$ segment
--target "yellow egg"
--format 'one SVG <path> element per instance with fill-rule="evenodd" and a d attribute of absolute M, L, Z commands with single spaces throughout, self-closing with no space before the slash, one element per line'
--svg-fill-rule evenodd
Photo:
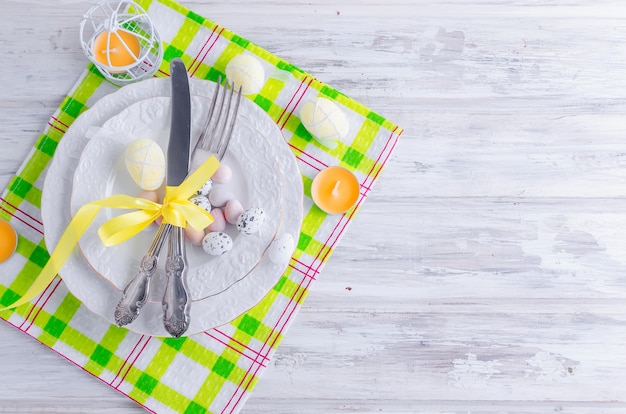
<path fill-rule="evenodd" d="M 125 162 L 127 170 L 137 185 L 146 190 L 154 190 L 159 188 L 165 177 L 165 159 L 164 154 L 160 146 L 152 140 L 144 138 L 140 138 L 130 143 L 125 151 Z"/>
<path fill-rule="evenodd" d="M 339 106 L 330 100 L 322 97 L 318 97 L 305 102 L 299 112 L 301 121 L 310 134 L 324 145 L 332 148 L 336 142 L 341 140 L 347 136 L 349 132 L 349 123 L 347 118 Z"/>
<path fill-rule="evenodd" d="M 248 54 L 240 54 L 232 59 L 225 68 L 226 75 L 229 81 L 234 83 L 235 90 L 238 90 L 241 86 L 243 95 L 256 94 L 261 90 L 265 81 L 265 74 L 264 69 L 260 61 L 256 58 Z"/>
<path fill-rule="evenodd" d="M 15 251 L 17 244 L 17 235 L 13 227 L 9 223 L 5 221 L 0 219 L 0 263 L 6 261 Z"/>

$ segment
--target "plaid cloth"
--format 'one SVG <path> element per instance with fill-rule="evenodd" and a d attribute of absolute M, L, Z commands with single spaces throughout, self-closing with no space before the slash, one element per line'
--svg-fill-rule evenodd
<path fill-rule="evenodd" d="M 148 11 L 164 43 L 164 60 L 156 76 L 167 76 L 171 58 L 181 57 L 194 77 L 213 80 L 222 75 L 229 60 L 245 50 L 287 76 L 273 76 L 268 79 L 259 93 L 248 97 L 260 107 L 276 122 L 298 161 L 304 184 L 304 219 L 296 249 L 287 269 L 274 287 L 258 305 L 229 323 L 203 333 L 179 339 L 144 336 L 110 324 L 86 309 L 67 289 L 58 276 L 37 299 L 16 309 L 0 312 L 0 317 L 73 363 L 152 412 L 238 412 L 254 387 L 304 300 L 311 285 L 318 276 L 368 194 L 393 150 L 402 130 L 378 114 L 238 35 L 170 0 L 142 0 L 138 3 Z M 23 294 L 50 257 L 43 240 L 43 226 L 40 214 L 40 201 L 46 168 L 64 134 L 75 119 L 101 97 L 118 89 L 103 78 L 91 63 L 54 114 L 32 150 L 0 200 L 0 217 L 10 222 L 19 234 L 17 253 L 0 266 L 0 306 L 7 306 Z M 340 165 L 354 172 L 360 182 L 361 190 L 357 206 L 344 215 L 327 215 L 314 205 L 309 197 L 312 178 L 322 169 L 333 165 Z M 303 102 L 320 95 L 334 101 L 346 112 L 351 123 L 350 136 L 333 149 L 328 150 L 315 141 L 299 121 L 298 112 Z"/>

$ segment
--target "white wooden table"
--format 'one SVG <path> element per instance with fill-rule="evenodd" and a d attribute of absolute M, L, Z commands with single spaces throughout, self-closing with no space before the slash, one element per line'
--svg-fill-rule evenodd
<path fill-rule="evenodd" d="M 464 0 L 238 1 L 184 1 L 185 5 L 288 60 L 406 128 L 405 133 L 373 192 L 314 287 L 267 371 L 242 412 L 246 413 L 544 413 L 625 413 L 626 407 L 626 5 L 622 0 L 604 1 L 569 0 L 468 2 Z M 87 63 L 78 42 L 78 24 L 89 1 L 2 0 L 3 23 L 0 27 L 0 187 L 5 187 L 54 111 Z M 0 323 L 0 412 L 128 413 L 144 410 L 10 326 Z"/>

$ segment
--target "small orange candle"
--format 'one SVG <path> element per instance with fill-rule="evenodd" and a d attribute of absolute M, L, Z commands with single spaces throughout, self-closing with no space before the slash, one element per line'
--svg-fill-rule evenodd
<path fill-rule="evenodd" d="M 140 44 L 138 38 L 131 33 L 121 30 L 115 30 L 113 31 L 104 31 L 97 35 L 94 41 L 93 48 L 93 52 L 95 60 L 104 65 L 111 67 L 122 67 L 130 65 L 137 62 L 140 52 Z"/>
<path fill-rule="evenodd" d="M 331 214 L 343 213 L 350 209 L 357 201 L 359 194 L 359 184 L 355 175 L 346 169 L 341 167 L 334 166 L 322 170 L 314 179 L 311 188 L 311 194 L 314 201 L 317 206 L 324 211 Z"/>
<path fill-rule="evenodd" d="M 0 263 L 6 261 L 15 251 L 17 244 L 17 235 L 13 227 L 9 223 L 4 220 L 0 219 Z"/>

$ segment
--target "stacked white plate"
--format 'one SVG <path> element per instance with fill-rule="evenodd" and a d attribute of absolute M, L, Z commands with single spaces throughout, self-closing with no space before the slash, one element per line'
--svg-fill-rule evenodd
<path fill-rule="evenodd" d="M 303 192 L 301 176 L 294 156 L 274 122 L 253 102 L 242 98 L 236 125 L 228 151 L 222 161 L 232 169 L 233 177 L 223 190 L 231 192 L 245 208 L 260 207 L 266 212 L 266 218 L 259 232 L 252 235 L 241 234 L 230 224 L 226 231 L 233 239 L 233 249 L 220 256 L 210 256 L 199 246 L 188 244 L 187 252 L 189 263 L 188 284 L 193 302 L 191 308 L 191 323 L 186 335 L 196 334 L 229 322 L 258 303 L 277 282 L 288 265 L 288 260 L 272 261 L 267 253 L 271 245 L 290 238 L 297 242 L 302 221 Z M 124 151 L 128 144 L 137 138 L 148 138 L 157 142 L 166 154 L 170 116 L 170 79 L 151 79 L 130 85 L 102 98 L 91 108 L 79 116 L 64 135 L 49 166 L 42 195 L 42 216 L 45 228 L 45 243 L 52 252 L 75 212 L 84 204 L 115 194 L 138 195 L 141 190 L 132 180 L 124 165 Z M 59 273 L 69 289 L 88 309 L 112 323 L 115 306 L 121 298 L 124 287 L 138 271 L 139 263 L 156 231 L 155 224 L 129 240 L 111 247 L 104 247 L 97 235 L 97 228 L 109 219 L 128 211 L 104 209 L 84 235 Z M 161 299 L 164 287 L 163 264 L 166 253 L 164 249 L 157 274 L 152 281 L 150 298 L 137 319 L 126 328 L 136 332 L 154 336 L 168 336 L 162 325 Z M 198 137 L 207 115 L 211 97 L 216 86 L 213 82 L 189 79 L 192 98 L 192 137 Z"/>

